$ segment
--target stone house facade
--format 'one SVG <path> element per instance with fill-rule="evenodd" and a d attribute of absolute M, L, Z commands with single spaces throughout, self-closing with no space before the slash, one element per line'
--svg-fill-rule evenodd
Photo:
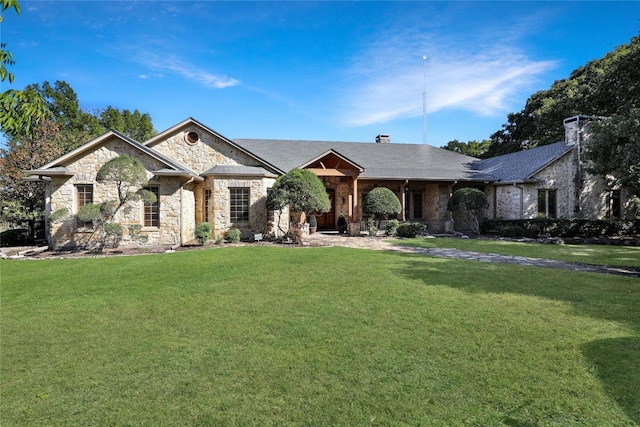
<path fill-rule="evenodd" d="M 589 118 L 580 116 L 565 120 L 567 140 L 546 146 L 485 160 L 480 160 L 427 145 L 390 143 L 389 136 L 379 136 L 374 144 L 353 142 L 228 139 L 194 119 L 189 118 L 143 142 L 135 141 L 115 131 L 110 131 L 38 169 L 27 171 L 28 179 L 46 182 L 46 218 L 64 209 L 71 214 L 60 220 L 47 220 L 47 238 L 52 248 L 89 247 L 94 230 L 91 224 L 83 224 L 74 216 L 83 204 L 103 202 L 115 198 L 115 184 L 96 182 L 97 171 L 109 160 L 124 153 L 142 160 L 149 180 L 146 188 L 155 192 L 159 198 L 156 203 L 133 202 L 117 219 L 126 229 L 121 245 L 139 245 L 128 230 L 139 226 L 149 245 L 178 246 L 194 240 L 197 223 L 210 222 L 216 237 L 231 229 L 240 229 L 247 239 L 256 234 L 275 234 L 290 227 L 290 213 L 285 210 L 280 218 L 266 209 L 266 196 L 278 177 L 295 168 L 308 168 L 323 181 L 331 202 L 331 211 L 318 216 L 318 229 L 335 230 L 340 214 L 349 221 L 349 233 L 358 234 L 367 215 L 361 204 L 369 191 L 378 186 L 388 187 L 398 196 L 403 208 L 398 219 L 425 222 L 433 232 L 452 231 L 455 221 L 446 203 L 457 188 L 472 186 L 484 191 L 489 199 L 488 218 L 580 217 L 595 218 L 630 216 L 631 194 L 623 189 L 607 190 L 598 178 L 587 175 L 580 159 L 580 145 L 587 135 Z"/>

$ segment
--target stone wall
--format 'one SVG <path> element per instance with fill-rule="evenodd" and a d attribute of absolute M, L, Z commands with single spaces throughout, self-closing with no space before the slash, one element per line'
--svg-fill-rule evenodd
<path fill-rule="evenodd" d="M 237 149 L 210 133 L 204 131 L 195 125 L 190 125 L 163 140 L 149 146 L 199 174 L 204 172 L 217 165 L 235 165 L 258 166 L 258 162 L 243 152 Z M 196 132 L 200 139 L 194 144 L 187 143 L 186 136 L 190 132 Z"/>
<path fill-rule="evenodd" d="M 268 214 L 266 206 L 267 189 L 273 186 L 275 179 L 258 177 L 241 177 L 235 176 L 231 177 L 218 176 L 206 178 L 205 188 L 212 191 L 209 216 L 212 220 L 213 236 L 218 237 L 222 235 L 231 228 L 241 229 L 244 237 L 250 237 L 255 233 L 269 233 Z M 249 188 L 250 202 L 248 222 L 232 223 L 230 216 L 230 188 Z M 287 230 L 289 225 L 287 211 L 281 217 L 281 227 Z"/>
<path fill-rule="evenodd" d="M 180 190 L 181 186 L 180 179 L 170 177 L 154 178 L 151 171 L 164 167 L 159 161 L 148 156 L 143 156 L 129 144 L 114 137 L 93 151 L 85 154 L 67 165 L 67 169 L 75 174 L 71 177 L 53 177 L 49 187 L 49 199 L 48 214 L 64 208 L 72 215 L 60 221 L 50 222 L 50 245 L 55 248 L 93 247 L 96 236 L 93 229 L 78 229 L 75 217 L 77 213 L 76 184 L 91 184 L 93 188 L 93 203 L 99 203 L 109 200 L 118 200 L 117 189 L 115 183 L 98 183 L 95 178 L 98 171 L 107 161 L 123 153 L 139 158 L 144 165 L 150 180 L 149 185 L 158 185 L 160 200 L 160 227 L 143 227 L 142 234 L 148 236 L 147 245 L 171 245 L 180 243 L 180 217 L 181 203 Z M 142 201 L 135 201 L 119 211 L 114 221 L 125 226 L 125 233 L 120 243 L 123 246 L 141 245 L 138 240 L 131 239 L 127 229 L 127 225 L 144 225 L 144 210 Z"/>

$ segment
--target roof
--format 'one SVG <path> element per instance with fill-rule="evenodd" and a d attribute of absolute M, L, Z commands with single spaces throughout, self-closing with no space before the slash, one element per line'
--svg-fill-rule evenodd
<path fill-rule="evenodd" d="M 565 144 L 564 142 L 558 142 L 556 143 L 542 146 L 509 154 L 486 159 L 478 162 L 475 166 L 478 171 L 492 176 L 501 183 L 510 183 L 523 182 L 533 180 L 534 175 L 542 169 L 565 154 L 572 150 L 574 146 Z"/>
<path fill-rule="evenodd" d="M 167 167 L 156 171 L 160 175 L 168 175 L 192 177 L 197 179 L 201 179 L 197 174 L 170 158 L 128 137 L 117 131 L 111 130 L 71 151 L 49 163 L 35 170 L 31 170 L 25 171 L 27 175 L 47 176 L 62 175 L 74 175 L 66 169 L 66 165 L 76 158 L 95 149 L 95 148 L 113 137 L 117 138 L 164 164 Z"/>
<path fill-rule="evenodd" d="M 359 175 L 359 179 L 422 180 L 440 180 L 445 181 L 468 180 L 478 181 L 491 180 L 490 176 L 472 167 L 477 159 L 428 145 L 329 141 L 273 140 L 260 139 L 234 139 L 234 142 L 282 171 L 287 171 L 301 167 L 331 151 L 339 154 L 365 170 Z"/>
<path fill-rule="evenodd" d="M 217 165 L 212 168 L 202 173 L 202 176 L 212 175 L 227 176 L 247 176 L 270 177 L 274 178 L 278 176 L 261 167 L 237 165 Z"/>

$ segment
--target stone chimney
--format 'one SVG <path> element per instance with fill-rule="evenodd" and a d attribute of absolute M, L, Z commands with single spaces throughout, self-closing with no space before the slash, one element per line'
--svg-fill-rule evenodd
<path fill-rule="evenodd" d="M 376 143 L 390 143 L 390 135 L 388 134 L 380 134 L 376 136 Z"/>
<path fill-rule="evenodd" d="M 564 119 L 563 123 L 565 131 L 565 145 L 573 145 L 580 144 L 587 140 L 590 134 L 589 123 L 594 120 L 598 120 L 603 117 L 595 116 L 578 115 Z"/>

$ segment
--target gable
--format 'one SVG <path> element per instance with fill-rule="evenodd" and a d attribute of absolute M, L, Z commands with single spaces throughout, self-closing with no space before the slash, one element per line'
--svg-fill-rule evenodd
<path fill-rule="evenodd" d="M 84 180 L 93 181 L 99 168 L 111 159 L 121 154 L 128 154 L 141 160 L 151 177 L 155 175 L 192 177 L 201 180 L 194 172 L 157 152 L 115 131 L 109 131 L 47 164 L 37 169 L 25 171 L 27 175 L 42 178 L 56 176 L 75 176 L 82 175 Z"/>
<path fill-rule="evenodd" d="M 310 170 L 319 176 L 358 176 L 364 169 L 352 161 L 332 150 L 331 150 L 305 163 L 299 167 Z"/>
<path fill-rule="evenodd" d="M 524 182 L 536 180 L 534 175 L 543 169 L 574 149 L 574 146 L 569 146 L 562 142 L 546 145 L 526 150 L 486 159 L 478 162 L 476 166 L 479 171 L 492 176 L 502 184 Z"/>
<path fill-rule="evenodd" d="M 235 166 L 262 167 L 271 172 L 281 172 L 271 165 L 263 161 L 250 152 L 192 118 L 189 118 L 146 141 L 144 145 L 153 149 L 183 164 L 199 174 L 207 172 L 217 166 Z"/>

